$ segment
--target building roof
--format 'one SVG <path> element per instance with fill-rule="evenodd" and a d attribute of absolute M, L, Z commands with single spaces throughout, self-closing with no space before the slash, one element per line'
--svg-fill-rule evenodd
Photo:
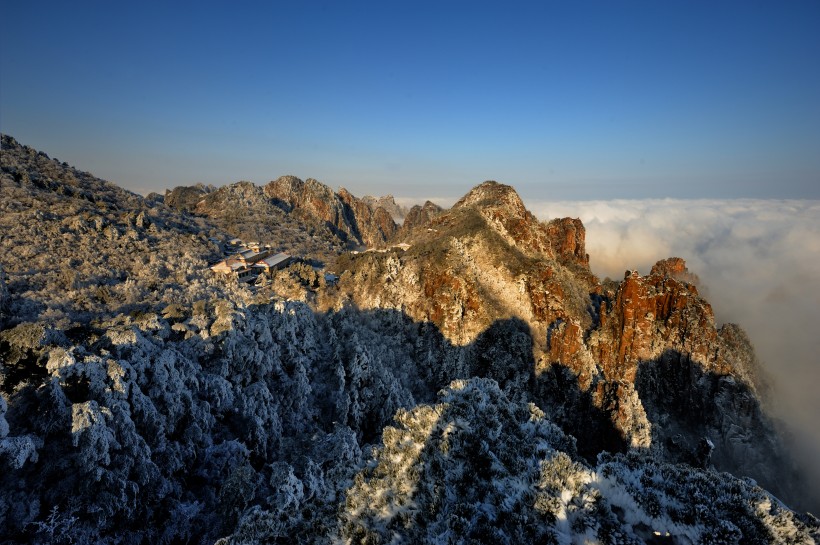
<path fill-rule="evenodd" d="M 255 267 L 268 268 L 272 268 L 278 265 L 280 265 L 289 260 L 292 257 L 286 253 L 280 253 L 264 258 L 254 265 Z"/>
<path fill-rule="evenodd" d="M 223 260 L 211 266 L 210 269 L 215 272 L 231 272 L 231 269 L 227 262 Z"/>
<path fill-rule="evenodd" d="M 242 269 L 247 267 L 246 263 L 240 260 L 229 258 L 231 259 L 224 260 L 210 267 L 211 270 L 215 272 L 223 272 L 227 273 L 231 272 L 235 272 Z"/>

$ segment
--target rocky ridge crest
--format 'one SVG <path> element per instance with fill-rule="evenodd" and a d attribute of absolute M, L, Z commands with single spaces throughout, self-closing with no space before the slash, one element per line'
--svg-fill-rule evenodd
<path fill-rule="evenodd" d="M 321 262 L 328 262 L 342 251 L 363 246 L 375 247 L 385 243 L 397 231 L 397 226 L 386 210 L 380 207 L 372 208 L 343 188 L 338 193 L 315 179 L 302 180 L 294 176 L 283 176 L 261 187 L 245 180 L 217 188 L 203 186 L 177 187 L 166 192 L 164 201 L 170 207 L 206 218 L 229 234 L 247 240 L 260 241 L 273 244 L 280 250 Z"/>
<path fill-rule="evenodd" d="M 293 176 L 284 176 L 267 184 L 263 189 L 266 195 L 288 212 L 293 213 L 305 221 L 322 221 L 346 242 L 359 245 L 375 246 L 383 243 L 393 235 L 397 227 L 387 211 L 379 208 L 373 210 L 364 202 L 354 196 L 342 187 L 337 194 L 327 186 L 313 179 L 302 180 Z"/>

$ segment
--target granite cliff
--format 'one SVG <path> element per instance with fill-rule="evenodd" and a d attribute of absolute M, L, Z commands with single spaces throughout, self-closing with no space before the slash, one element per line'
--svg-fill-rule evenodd
<path fill-rule="evenodd" d="M 422 205 L 415 205 L 410 209 L 405 217 L 401 227 L 400 232 L 396 237 L 403 238 L 411 231 L 416 228 L 429 224 L 432 220 L 443 212 L 443 208 L 428 200 Z"/>
<path fill-rule="evenodd" d="M 264 188 L 265 194 L 284 210 L 306 221 L 317 221 L 325 224 L 343 241 L 356 245 L 376 246 L 383 243 L 393 235 L 397 227 L 387 211 L 379 207 L 372 209 L 368 204 L 352 195 L 342 187 L 336 194 L 327 186 L 313 179 L 304 181 L 293 176 L 284 176 L 267 184 Z"/>

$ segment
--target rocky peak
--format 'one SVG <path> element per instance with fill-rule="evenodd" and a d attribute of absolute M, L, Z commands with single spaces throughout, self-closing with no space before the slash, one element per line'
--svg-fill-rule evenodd
<path fill-rule="evenodd" d="M 586 252 L 585 247 L 585 228 L 579 218 L 560 218 L 551 220 L 547 224 L 547 230 L 551 243 L 553 249 L 559 257 L 569 261 L 573 261 L 585 267 L 588 267 L 589 261 L 589 256 Z"/>
<path fill-rule="evenodd" d="M 351 212 L 350 218 L 351 224 L 362 243 L 370 247 L 378 246 L 392 238 L 398 228 L 390 213 L 380 206 L 373 208 L 362 199 L 357 198 L 344 188 L 339 188 L 338 197 Z"/>
<path fill-rule="evenodd" d="M 264 187 L 264 193 L 286 212 L 294 214 L 298 218 L 309 223 L 317 222 L 328 227 L 345 242 L 361 243 L 357 230 L 346 213 L 344 204 L 336 194 L 327 186 L 314 179 L 302 180 L 294 176 L 283 176 L 271 182 Z"/>
<path fill-rule="evenodd" d="M 303 214 L 313 213 L 331 223 L 336 223 L 336 217 L 341 211 L 334 199 L 334 193 L 329 187 L 311 178 L 305 181 L 291 175 L 286 175 L 268 183 L 263 188 L 265 195 L 275 200 L 285 211 L 289 212 L 300 208 Z"/>
<path fill-rule="evenodd" d="M 412 208 L 398 237 L 409 246 L 407 251 L 356 256 L 340 264 L 340 271 L 348 270 L 349 274 L 343 274 L 338 287 L 360 308 L 383 306 L 401 308 L 416 320 L 433 322 L 455 343 L 469 343 L 498 318 L 516 316 L 528 321 L 538 337 L 536 344 L 542 350 L 550 324 L 556 321 L 577 323 L 580 328 L 590 320 L 587 311 L 589 292 L 597 281 L 588 269 L 584 245 L 584 229 L 579 220 L 562 220 L 551 226 L 540 222 L 526 209 L 517 193 L 510 186 L 486 181 L 474 189 L 447 212 L 431 202 Z"/>
<path fill-rule="evenodd" d="M 309 222 L 320 222 L 329 228 L 347 243 L 375 246 L 384 243 L 398 228 L 388 212 L 378 207 L 374 210 L 362 200 L 357 198 L 343 187 L 336 193 L 328 186 L 312 178 L 303 181 L 293 176 L 284 176 L 267 184 L 264 189 L 266 195 L 287 212 L 293 213 L 302 220 Z"/>
<path fill-rule="evenodd" d="M 357 201 L 361 201 L 358 199 L 344 187 L 340 187 L 337 193 L 338 197 L 345 203 L 351 203 Z M 365 204 L 367 203 L 362 203 Z"/>
<path fill-rule="evenodd" d="M 671 278 L 692 284 L 699 284 L 699 277 L 689 271 L 684 260 L 679 257 L 671 257 L 657 262 L 651 269 L 650 275 L 656 275 Z"/>
<path fill-rule="evenodd" d="M 414 229 L 421 227 L 426 227 L 431 223 L 433 219 L 439 216 L 444 212 L 443 208 L 428 200 L 422 206 L 418 205 L 413 206 L 406 215 L 402 224 L 398 237 L 402 238 Z"/>
<path fill-rule="evenodd" d="M 718 334 L 711 305 L 700 297 L 695 286 L 662 274 L 640 275 L 638 271 L 625 272 L 625 279 L 614 287 L 599 286 L 592 292 L 590 312 L 593 317 L 593 327 L 585 332 L 580 324 L 571 321 L 559 324 L 552 330 L 548 347 L 550 361 L 561 362 L 571 368 L 579 378 L 583 390 L 591 386 L 594 376 L 601 372 L 608 381 L 634 384 L 642 363 L 657 359 L 672 351 L 687 360 L 697 361 L 707 371 L 726 374 L 734 372 L 732 363 L 719 355 L 715 348 L 719 345 Z M 589 361 L 596 361 L 596 370 L 589 367 Z M 656 265 L 660 271 L 664 266 L 663 261 Z"/>
<path fill-rule="evenodd" d="M 578 326 L 571 324 L 556 329 L 550 348 L 552 360 L 567 363 L 583 379 L 585 374 L 583 370 L 590 355 L 609 380 L 635 382 L 640 363 L 658 359 L 666 352 L 673 351 L 685 359 L 697 361 L 707 371 L 726 374 L 733 373 L 733 365 L 715 349 L 719 344 L 713 310 L 707 301 L 700 297 L 694 285 L 676 278 L 671 273 L 686 270 L 682 260 L 673 259 L 659 261 L 647 277 L 634 270 L 626 271 L 624 279 L 615 288 L 602 286 L 593 295 L 592 315 L 597 322 L 593 330 L 586 332 L 587 340 L 583 340 L 584 333 Z"/>
<path fill-rule="evenodd" d="M 685 272 L 685 264 L 682 259 L 673 258 L 660 261 L 653 267 L 650 275 L 642 276 L 635 271 L 629 271 L 618 288 L 611 309 L 601 315 L 603 326 L 611 333 L 612 343 L 600 355 L 602 363 L 610 368 L 612 376 L 634 380 L 638 362 L 658 358 L 664 350 L 674 350 L 702 363 L 712 370 L 727 373 L 732 369 L 722 367 L 715 357 L 714 348 L 718 336 L 711 305 L 700 297 L 695 286 L 677 279 L 673 274 Z"/>
<path fill-rule="evenodd" d="M 296 176 L 286 175 L 278 178 L 261 187 L 246 181 L 234 183 L 217 189 L 211 186 L 178 187 L 166 192 L 164 200 L 170 207 L 191 212 L 211 218 L 224 230 L 242 238 L 269 240 L 277 240 L 292 250 L 324 260 L 332 253 L 345 247 L 349 249 L 361 245 L 378 246 L 394 235 L 397 227 L 387 211 L 378 207 L 374 210 L 343 188 L 337 193 L 326 185 L 312 178 L 303 181 Z M 315 239 L 314 245 L 309 239 Z"/>
<path fill-rule="evenodd" d="M 307 178 L 304 183 L 304 190 L 329 199 L 334 195 L 333 191 L 330 187 L 323 183 L 313 178 Z"/>
<path fill-rule="evenodd" d="M 265 185 L 263 189 L 265 194 L 269 197 L 274 199 L 278 199 L 289 211 L 293 208 L 298 196 L 303 193 L 305 182 L 296 176 L 289 175 L 285 175 L 274 180 Z"/>
<path fill-rule="evenodd" d="M 416 206 L 413 208 L 419 209 L 422 213 L 434 216 L 444 212 L 445 210 L 444 208 L 429 200 L 426 200 L 422 206 Z"/>
<path fill-rule="evenodd" d="M 200 214 L 209 215 L 215 210 L 220 210 L 226 206 L 230 206 L 236 208 L 238 212 L 241 207 L 256 208 L 266 204 L 266 200 L 261 188 L 248 181 L 241 181 L 228 185 L 224 186 L 213 192 L 205 195 L 196 205 L 195 211 Z"/>
<path fill-rule="evenodd" d="M 408 212 L 407 209 L 397 204 L 393 196 L 389 194 L 381 197 L 365 196 L 360 199 L 367 204 L 374 213 L 378 208 L 382 208 L 390 214 L 395 223 L 401 223 L 404 219 Z"/>
<path fill-rule="evenodd" d="M 198 204 L 207 194 L 216 188 L 211 187 L 207 187 L 202 184 L 197 184 L 193 186 L 178 186 L 170 190 L 166 190 L 163 201 L 166 205 L 177 210 L 191 212 L 195 211 Z"/>
<path fill-rule="evenodd" d="M 506 215 L 516 217 L 522 217 L 529 214 L 525 207 L 523 202 L 513 187 L 493 181 L 485 181 L 472 189 L 453 206 L 453 209 L 472 207 L 483 209 L 489 209 L 503 211 Z"/>
<path fill-rule="evenodd" d="M 474 188 L 454 205 L 452 212 L 467 210 L 477 211 L 485 220 L 488 226 L 497 232 L 509 242 L 527 254 L 556 259 L 566 264 L 579 265 L 588 271 L 588 256 L 585 250 L 585 229 L 580 220 L 567 218 L 556 220 L 543 224 L 527 209 L 517 192 L 510 186 L 493 181 L 487 181 Z"/>

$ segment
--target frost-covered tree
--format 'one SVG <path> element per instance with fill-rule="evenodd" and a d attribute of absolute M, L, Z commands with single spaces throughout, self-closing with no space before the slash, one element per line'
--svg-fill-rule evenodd
<path fill-rule="evenodd" d="M 574 441 L 545 419 L 537 407 L 511 403 L 492 379 L 472 379 L 467 381 L 456 381 L 440 393 L 438 403 L 400 411 L 396 416 L 397 427 L 385 427 L 382 448 L 349 490 L 341 517 L 341 534 L 348 543 L 431 543 L 444 542 L 507 543 L 548 542 L 554 538 L 554 531 L 535 509 L 537 488 L 542 462 L 558 456 L 559 451 L 574 452 Z"/>
<path fill-rule="evenodd" d="M 383 445 L 357 477 L 340 512 L 340 539 L 346 543 L 483 543 L 506 544 L 529 543 L 683 543 L 813 543 L 820 535 L 817 519 L 799 517 L 752 483 L 723 474 L 659 462 L 647 454 L 603 456 L 597 467 L 589 467 L 574 453 L 574 442 L 553 425 L 537 407 L 510 401 L 492 379 L 456 381 L 440 393 L 436 405 L 424 405 L 396 414 L 397 426 L 384 428 Z"/>

